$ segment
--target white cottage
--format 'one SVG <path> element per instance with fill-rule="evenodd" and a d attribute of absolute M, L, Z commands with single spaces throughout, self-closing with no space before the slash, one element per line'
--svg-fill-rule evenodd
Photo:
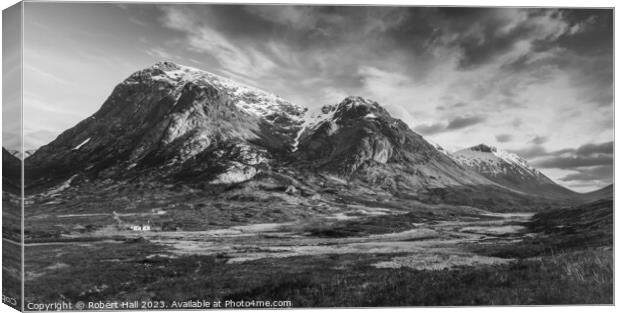
<path fill-rule="evenodd" d="M 151 230 L 151 226 L 147 224 L 148 225 L 132 225 L 131 228 L 134 231 L 149 231 Z"/>

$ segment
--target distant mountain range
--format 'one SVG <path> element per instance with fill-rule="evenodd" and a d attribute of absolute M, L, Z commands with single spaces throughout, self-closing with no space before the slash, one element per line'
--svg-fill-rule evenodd
<path fill-rule="evenodd" d="M 320 111 L 312 112 L 270 93 L 200 70 L 167 62 L 161 62 L 133 74 L 119 84 L 97 112 L 66 131 L 25 159 L 27 188 L 33 191 L 51 187 L 71 178 L 72 184 L 78 184 L 82 181 L 112 180 L 127 182 L 156 180 L 184 184 L 204 184 L 216 186 L 280 179 L 284 172 L 303 189 L 320 192 L 328 179 L 344 180 L 350 194 L 379 190 L 400 197 L 409 197 L 426 201 L 493 206 L 546 205 L 552 201 L 578 199 L 581 195 L 559 186 L 519 157 L 485 145 L 480 145 L 451 154 L 414 132 L 403 122 L 394 118 L 376 102 L 359 97 L 348 97 L 337 104 L 322 107 Z"/>
<path fill-rule="evenodd" d="M 35 151 L 36 153 L 36 149 L 30 149 L 24 151 L 24 157 L 22 157 L 21 152 L 18 150 L 7 150 L 7 152 L 20 159 L 29 157 L 30 155 L 34 154 Z"/>

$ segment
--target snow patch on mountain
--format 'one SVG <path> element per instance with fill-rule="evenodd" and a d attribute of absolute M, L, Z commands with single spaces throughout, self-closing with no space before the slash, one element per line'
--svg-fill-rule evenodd
<path fill-rule="evenodd" d="M 296 151 L 298 148 L 299 142 L 304 132 L 313 130 L 327 121 L 331 123 L 330 130 L 334 132 L 337 128 L 334 117 L 337 107 L 332 105 L 325 105 L 319 110 L 312 112 L 306 112 L 304 119 L 298 132 L 295 138 L 292 151 Z"/>
<path fill-rule="evenodd" d="M 78 150 L 83 146 L 88 143 L 91 139 L 90 137 L 88 138 L 73 148 L 71 149 L 74 150 Z"/>

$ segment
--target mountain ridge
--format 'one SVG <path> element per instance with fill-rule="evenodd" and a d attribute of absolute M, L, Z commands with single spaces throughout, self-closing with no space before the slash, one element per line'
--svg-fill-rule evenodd
<path fill-rule="evenodd" d="M 535 202 L 546 197 L 543 193 L 529 200 L 522 190 L 507 187 L 456 160 L 453 155 L 416 133 L 404 122 L 393 117 L 377 102 L 352 95 L 336 104 L 325 106 L 314 116 L 307 109 L 261 90 L 241 84 L 208 72 L 167 62 L 159 62 L 152 66 L 134 73 L 117 85 L 98 111 L 68 130 L 27 158 L 26 185 L 36 190 L 70 178 L 72 184 L 95 180 L 167 180 L 171 182 L 229 185 L 270 178 L 282 171 L 317 182 L 313 188 L 320 189 L 329 175 L 334 175 L 354 184 L 405 196 L 436 201 L 454 201 L 477 198 L 491 205 L 498 205 L 499 201 L 487 199 L 493 197 L 511 199 L 513 204 Z"/>

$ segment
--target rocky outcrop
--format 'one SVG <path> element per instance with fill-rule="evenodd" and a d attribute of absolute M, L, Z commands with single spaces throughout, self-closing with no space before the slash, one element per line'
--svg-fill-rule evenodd
<path fill-rule="evenodd" d="M 386 117 L 390 115 L 376 103 L 359 97 L 349 97 L 337 105 L 325 107 L 322 111 L 331 113 L 330 117 L 316 123 L 301 136 L 297 154 L 300 158 L 311 161 L 340 174 L 347 175 L 352 173 L 369 162 L 387 163 L 393 155 L 393 145 L 385 134 L 381 132 L 380 128 L 390 126 L 381 124 L 385 121 L 378 116 Z"/>
<path fill-rule="evenodd" d="M 359 179 L 392 190 L 416 190 L 432 187 L 442 187 L 458 185 L 481 185 L 493 184 L 482 177 L 461 167 L 445 154 L 440 152 L 421 136 L 415 133 L 403 122 L 390 116 L 390 114 L 376 102 L 359 97 L 349 97 L 336 105 L 323 108 L 324 117 L 317 120 L 314 124 L 306 128 L 300 138 L 296 156 L 311 168 L 328 171 L 352 179 Z"/>

